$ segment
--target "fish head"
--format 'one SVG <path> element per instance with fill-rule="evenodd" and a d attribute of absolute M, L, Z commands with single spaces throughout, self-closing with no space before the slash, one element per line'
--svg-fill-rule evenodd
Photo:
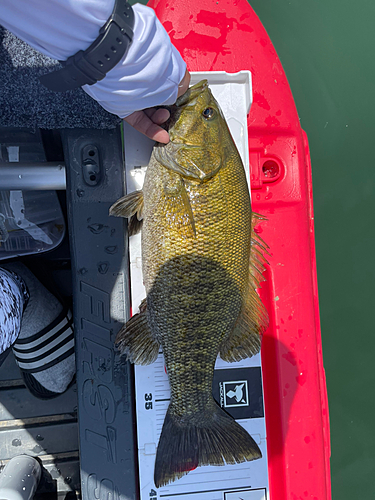
<path fill-rule="evenodd" d="M 214 176 L 224 163 L 226 158 L 225 139 L 229 132 L 224 116 L 208 85 L 207 80 L 203 80 L 188 89 L 186 93 L 177 99 L 176 104 L 170 108 L 171 116 L 167 124 L 170 137 L 170 142 L 166 145 L 159 144 L 155 149 L 156 159 L 164 166 L 178 173 L 183 177 L 201 182 L 205 182 Z"/>
<path fill-rule="evenodd" d="M 204 147 L 208 145 L 213 147 L 219 145 L 226 125 L 224 117 L 219 105 L 213 96 L 206 79 L 189 88 L 177 101 L 175 109 L 172 115 L 172 121 L 169 132 L 172 142 L 189 144 Z"/>

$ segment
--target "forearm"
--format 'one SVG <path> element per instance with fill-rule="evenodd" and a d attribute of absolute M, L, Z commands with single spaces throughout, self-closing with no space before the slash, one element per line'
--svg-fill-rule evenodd
<path fill-rule="evenodd" d="M 115 0 L 1 0 L 0 7 L 0 24 L 16 35 L 37 50 L 54 59 L 65 60 L 80 50 L 85 50 L 97 37 L 100 29 L 111 14 Z"/>
<path fill-rule="evenodd" d="M 137 4 L 133 7 L 135 15 L 134 38 L 127 55 L 108 73 L 104 79 L 91 86 L 85 85 L 83 89 L 109 111 L 121 117 L 125 117 L 134 111 L 157 105 L 173 103 L 176 99 L 178 86 L 184 75 L 186 66 L 178 52 L 172 45 L 167 34 L 152 10 L 142 5 Z M 0 23 L 36 49 L 54 59 L 65 60 L 80 50 L 84 50 L 94 41 L 113 10 L 114 0 L 1 0 L 0 9 Z"/>

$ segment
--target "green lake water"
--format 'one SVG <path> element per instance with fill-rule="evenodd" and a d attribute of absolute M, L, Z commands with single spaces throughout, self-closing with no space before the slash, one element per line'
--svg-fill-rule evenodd
<path fill-rule="evenodd" d="M 293 93 L 302 125 L 309 138 L 312 162 L 319 294 L 324 363 L 326 372 L 330 413 L 332 454 L 331 459 L 332 494 L 334 500 L 346 500 L 375 498 L 374 474 L 375 470 L 375 407 L 374 400 L 375 372 L 374 368 L 375 344 L 374 312 L 375 306 L 375 269 L 374 265 L 375 229 L 375 160 L 371 148 L 374 141 L 375 98 L 374 93 L 375 69 L 375 3 L 370 1 L 326 0 L 305 1 L 297 0 L 255 0 L 250 2 L 269 34 L 283 65 Z"/>

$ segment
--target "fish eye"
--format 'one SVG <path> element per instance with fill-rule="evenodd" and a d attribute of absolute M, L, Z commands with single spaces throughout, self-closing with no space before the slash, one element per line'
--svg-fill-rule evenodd
<path fill-rule="evenodd" d="M 209 107 L 203 110 L 202 114 L 206 120 L 212 119 L 215 114 L 215 110 L 213 108 Z"/>

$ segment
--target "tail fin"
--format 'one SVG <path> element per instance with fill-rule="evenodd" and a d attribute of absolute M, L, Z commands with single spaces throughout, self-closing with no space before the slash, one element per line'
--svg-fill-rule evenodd
<path fill-rule="evenodd" d="M 178 417 L 172 414 L 169 407 L 166 415 L 158 445 L 155 464 L 154 480 L 156 487 L 163 486 L 180 478 L 197 467 L 203 465 L 220 465 L 240 463 L 257 459 L 262 457 L 259 447 L 250 435 L 212 399 L 206 410 L 188 417 Z"/>

